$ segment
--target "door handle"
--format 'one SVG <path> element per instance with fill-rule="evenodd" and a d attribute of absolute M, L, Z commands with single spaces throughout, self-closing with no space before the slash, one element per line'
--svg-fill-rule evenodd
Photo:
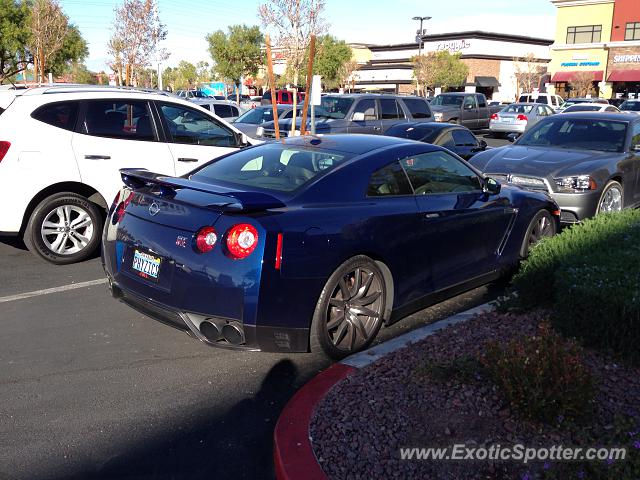
<path fill-rule="evenodd" d="M 183 162 L 198 162 L 199 160 L 195 158 L 189 158 L 182 157 L 178 158 L 178 161 Z"/>
<path fill-rule="evenodd" d="M 376 131 L 380 131 L 381 129 L 382 128 L 378 126 L 375 126 L 372 128 Z"/>
<path fill-rule="evenodd" d="M 427 219 L 438 218 L 442 215 L 441 214 L 436 212 L 437 213 L 429 213 L 425 214 L 424 218 Z"/>
<path fill-rule="evenodd" d="M 111 157 L 107 155 L 85 155 L 84 158 L 90 160 L 107 160 L 111 159 Z"/>

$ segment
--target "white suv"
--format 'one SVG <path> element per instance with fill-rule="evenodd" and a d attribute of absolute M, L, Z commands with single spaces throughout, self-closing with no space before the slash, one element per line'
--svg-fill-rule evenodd
<path fill-rule="evenodd" d="M 121 185 L 119 168 L 138 167 L 174 176 L 180 176 L 210 160 L 247 145 L 247 137 L 216 115 L 190 102 L 175 97 L 140 90 L 109 87 L 52 86 L 23 90 L 0 90 L 0 235 L 21 235 L 30 251 L 53 263 L 62 264 L 77 262 L 90 256 L 98 248 L 105 214 Z"/>

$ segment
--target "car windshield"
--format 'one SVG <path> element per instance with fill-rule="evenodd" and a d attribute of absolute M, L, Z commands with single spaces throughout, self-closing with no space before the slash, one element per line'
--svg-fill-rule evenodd
<path fill-rule="evenodd" d="M 315 108 L 315 116 L 318 117 L 338 119 L 344 119 L 351 107 L 355 99 L 352 98 L 336 96 L 323 96 L 321 100 L 321 104 Z"/>
<path fill-rule="evenodd" d="M 285 145 L 278 143 L 270 143 L 243 150 L 210 163 L 190 176 L 191 179 L 210 183 L 226 183 L 242 186 L 246 191 L 254 188 L 284 192 L 290 192 L 299 188 L 353 156 L 349 153 L 308 148 L 297 145 Z"/>
<path fill-rule="evenodd" d="M 457 95 L 437 95 L 431 103 L 431 105 L 440 106 L 447 106 L 445 105 L 454 106 L 461 106 L 463 102 L 463 96 Z"/>
<path fill-rule="evenodd" d="M 520 146 L 539 146 L 572 149 L 585 149 L 612 152 L 622 152 L 625 144 L 627 124 L 623 122 L 589 118 L 574 118 L 570 116 L 559 115 L 539 122 L 529 131 L 524 134 L 516 143 Z"/>
<path fill-rule="evenodd" d="M 533 105 L 524 105 L 512 104 L 503 109 L 500 113 L 506 113 L 525 114 L 530 113 L 534 107 Z"/>
<path fill-rule="evenodd" d="M 620 110 L 633 111 L 640 111 L 640 101 L 625 101 L 619 106 Z"/>
<path fill-rule="evenodd" d="M 584 111 L 598 111 L 601 109 L 601 105 L 595 104 L 576 104 L 564 109 L 565 113 Z"/>
<path fill-rule="evenodd" d="M 270 106 L 267 108 L 259 108 L 251 109 L 246 112 L 237 118 L 236 123 L 244 123 L 258 125 L 267 122 L 273 121 L 273 114 L 272 107 Z M 285 110 L 283 109 L 278 109 L 278 116 Z"/>
<path fill-rule="evenodd" d="M 401 138 L 405 138 L 418 141 L 424 141 L 430 144 L 432 140 L 441 130 L 441 128 L 436 128 L 428 126 L 415 125 L 409 126 L 394 126 L 388 129 L 385 135 Z"/>

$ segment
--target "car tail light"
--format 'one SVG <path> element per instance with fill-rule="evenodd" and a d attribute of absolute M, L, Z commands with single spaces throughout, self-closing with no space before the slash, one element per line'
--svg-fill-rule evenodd
<path fill-rule="evenodd" d="M 0 161 L 2 161 L 8 151 L 11 144 L 7 141 L 0 141 Z"/>
<path fill-rule="evenodd" d="M 526 115 L 520 114 L 516 117 L 517 122 L 518 121 L 528 121 L 528 117 Z"/>
<path fill-rule="evenodd" d="M 124 200 L 119 203 L 114 215 L 113 219 L 113 223 L 119 223 L 122 219 L 124 217 L 125 213 L 127 207 L 131 202 L 133 198 L 133 193 L 130 193 Z M 117 197 L 119 199 L 119 193 Z"/>
<path fill-rule="evenodd" d="M 277 238 L 276 254 L 275 263 L 275 269 L 277 270 L 281 270 L 282 256 L 283 233 L 278 233 Z"/>
<path fill-rule="evenodd" d="M 254 251 L 257 246 L 258 240 L 258 233 L 255 227 L 249 224 L 239 224 L 232 227 L 227 233 L 227 239 L 226 241 L 227 247 L 231 256 L 237 259 L 242 259 L 247 257 Z"/>
<path fill-rule="evenodd" d="M 491 115 L 490 120 L 498 120 L 498 115 L 495 113 Z"/>
<path fill-rule="evenodd" d="M 196 240 L 196 248 L 198 252 L 205 253 L 211 251 L 214 247 L 216 243 L 218 238 L 216 232 L 214 228 L 209 226 L 203 227 L 197 232 L 195 242 Z"/>

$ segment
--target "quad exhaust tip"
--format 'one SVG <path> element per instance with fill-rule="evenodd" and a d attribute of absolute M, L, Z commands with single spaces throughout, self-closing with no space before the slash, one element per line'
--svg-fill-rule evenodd
<path fill-rule="evenodd" d="M 207 321 L 203 321 L 199 327 L 200 332 L 211 342 L 215 342 L 219 340 L 222 336 L 220 328 L 215 324 L 211 322 Z"/>
<path fill-rule="evenodd" d="M 245 338 L 243 330 L 242 325 L 237 322 L 231 322 L 222 326 L 222 335 L 226 341 L 233 345 L 240 345 L 245 343 Z"/>

